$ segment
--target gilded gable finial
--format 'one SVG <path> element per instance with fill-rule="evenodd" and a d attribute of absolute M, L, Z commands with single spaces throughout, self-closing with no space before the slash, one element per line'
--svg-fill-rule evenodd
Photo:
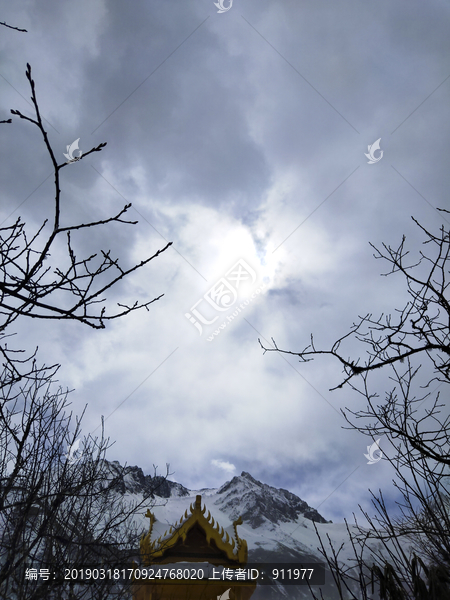
<path fill-rule="evenodd" d="M 241 545 L 241 540 L 238 535 L 237 530 L 237 525 L 241 525 L 243 523 L 242 518 L 240 515 L 239 518 L 234 521 L 233 522 L 233 526 L 235 534 L 237 546 L 238 550 L 239 549 Z"/>
<path fill-rule="evenodd" d="M 190 533 L 193 527 L 198 527 L 208 546 L 214 546 L 214 553 L 221 556 L 234 565 L 238 564 L 245 565 L 247 561 L 248 551 L 246 542 L 238 536 L 237 525 L 243 524 L 241 516 L 232 523 L 234 533 L 228 533 L 211 514 L 206 505 L 202 505 L 200 493 L 185 511 L 183 516 L 172 524 L 168 523 L 169 527 L 158 539 L 152 542 L 150 538 L 153 532 L 154 523 L 158 520 L 148 509 L 145 516 L 150 519 L 149 532 L 141 538 L 140 547 L 145 564 L 149 564 L 150 559 L 154 562 L 167 562 L 166 552 L 172 552 L 171 559 L 182 546 L 190 547 L 194 542 L 196 538 L 192 537 Z M 213 559 L 219 561 L 219 557 Z M 187 549 L 182 548 L 183 552 Z"/>
<path fill-rule="evenodd" d="M 156 519 L 154 514 L 149 510 L 151 509 L 147 509 L 147 511 L 145 515 L 146 518 L 149 518 L 150 522 L 149 523 L 149 534 L 151 533 L 153 526 L 154 523 Z"/>

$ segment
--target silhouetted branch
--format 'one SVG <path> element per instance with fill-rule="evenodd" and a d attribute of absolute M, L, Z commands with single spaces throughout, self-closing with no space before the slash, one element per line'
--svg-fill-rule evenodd
<path fill-rule="evenodd" d="M 21 32 L 27 32 L 27 30 L 25 29 L 23 29 L 9 25 L 5 22 L 0 22 L 0 25 L 4 26 L 11 29 Z"/>
<path fill-rule="evenodd" d="M 396 518 L 391 518 L 381 490 L 371 498 L 377 514 L 374 518 L 360 508 L 370 527 L 361 527 L 355 518 L 355 526 L 346 528 L 354 556 L 351 565 L 338 559 L 342 548 L 327 549 L 319 534 L 320 551 L 327 561 L 341 599 L 370 600 L 375 592 L 381 600 L 444 600 L 450 597 L 450 420 L 447 403 L 440 401 L 440 393 L 426 391 L 434 381 L 448 385 L 450 381 L 450 301 L 448 294 L 450 263 L 450 231 L 442 225 L 438 233 L 431 232 L 413 218 L 425 237 L 426 252 L 420 249 L 418 260 L 411 261 L 403 238 L 396 249 L 383 243 L 382 250 L 375 249 L 375 258 L 388 261 L 389 269 L 385 276 L 400 273 L 405 279 L 409 300 L 403 309 L 375 318 L 370 314 L 365 315 L 328 349 L 317 349 L 312 335 L 308 346 L 300 352 L 280 350 L 273 339 L 273 348 L 267 348 L 259 341 L 264 351 L 280 352 L 297 356 L 301 362 L 308 362 L 320 355 L 331 355 L 343 365 L 344 380 L 332 390 L 348 386 L 367 404 L 365 409 L 341 411 L 350 429 L 359 431 L 372 439 L 385 435 L 394 450 L 392 458 L 383 451 L 383 459 L 389 461 L 395 472 L 394 486 L 401 499 L 397 504 L 401 514 Z M 388 369 L 391 389 L 386 390 L 383 402 L 369 386 L 371 373 Z M 344 343 L 351 339 L 365 346 L 364 358 L 350 358 L 343 353 Z M 425 360 L 433 369 L 425 385 L 418 385 L 418 375 L 422 365 L 417 363 L 417 359 Z"/>
<path fill-rule="evenodd" d="M 105 305 L 106 299 L 103 295 L 118 282 L 156 258 L 170 246 L 171 242 L 131 268 L 123 269 L 118 260 L 112 258 L 109 251 L 100 250 L 100 256 L 96 253 L 78 260 L 72 245 L 70 234 L 79 230 L 106 225 L 113 222 L 133 225 L 138 222 L 127 220 L 122 217 L 132 205 L 127 203 L 116 215 L 104 219 L 60 227 L 61 207 L 60 170 L 67 166 L 68 162 L 58 164 L 47 133 L 43 125 L 36 95 L 35 83 L 31 75 L 31 66 L 27 64 L 26 76 L 31 88 L 31 99 L 35 110 L 36 118 L 29 117 L 16 110 L 11 110 L 12 114 L 35 125 L 41 133 L 53 166 L 55 191 L 53 225 L 47 237 L 39 244 L 48 223 L 47 218 L 35 234 L 29 237 L 20 218 L 11 226 L 0 228 L 0 248 L 1 252 L 0 277 L 0 331 L 4 330 L 19 316 L 41 319 L 64 319 L 77 320 L 96 329 L 104 328 L 106 321 L 121 317 L 141 308 L 148 309 L 149 305 L 161 298 L 163 294 L 145 302 L 128 305 L 117 303 L 122 310 L 110 313 Z M 67 256 L 70 264 L 65 268 L 56 264 L 52 268 L 50 258 L 55 242 L 63 232 L 67 234 Z M 84 154 L 79 160 L 103 149 L 107 143 L 102 143 Z M 103 275 L 112 269 L 114 273 L 105 284 Z M 100 277 L 103 283 L 99 286 Z M 57 252 L 59 263 L 61 258 Z"/>

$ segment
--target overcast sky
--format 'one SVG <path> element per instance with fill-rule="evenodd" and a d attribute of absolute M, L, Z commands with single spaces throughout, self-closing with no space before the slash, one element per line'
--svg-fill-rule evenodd
<path fill-rule="evenodd" d="M 131 201 L 130 215 L 139 225 L 116 225 L 73 237 L 79 256 L 103 247 L 129 267 L 172 241 L 172 247 L 107 296 L 112 309 L 116 303 L 165 296 L 151 306 L 96 331 L 78 323 L 16 322 L 18 347 L 31 349 L 38 344 L 41 361 L 61 363 L 59 382 L 75 390 L 71 395 L 72 407 L 77 414 L 89 403 L 82 432 L 98 434 L 101 415 L 106 417 L 106 433 L 115 441 L 108 458 L 140 467 L 147 473 L 170 462 L 173 479 L 190 488 L 215 487 L 244 470 L 263 482 L 294 491 L 328 519 L 339 520 L 369 503 L 369 487 L 391 493 L 392 470 L 385 461 L 369 466 L 364 455 L 371 440 L 356 432 L 344 430 L 340 407 L 357 407 L 360 400 L 348 390 L 329 392 L 340 380 L 340 366 L 324 359 L 301 365 L 295 357 L 262 352 L 258 336 L 269 346 L 272 336 L 281 349 L 302 350 L 313 332 L 318 346 L 326 347 L 346 332 L 358 315 L 401 309 L 406 299 L 402 279 L 380 277 L 386 266 L 373 258 L 369 243 L 398 245 L 404 233 L 415 256 L 422 238 L 410 215 L 434 231 L 444 222 L 436 207 L 448 207 L 450 69 L 449 6 L 447 1 L 342 0 L 278 1 L 234 0 L 231 9 L 220 13 L 212 0 L 150 2 L 115 0 L 33 0 L 1 3 L 0 21 L 29 30 L 26 34 L 1 27 L 0 119 L 8 118 L 11 107 L 33 116 L 25 70 L 30 62 L 40 107 L 55 153 L 62 163 L 67 146 L 78 139 L 81 153 L 105 141 L 108 147 L 61 171 L 63 224 L 107 218 Z M 52 166 L 37 128 L 14 117 L 12 125 L 2 125 L 0 220 L 5 227 L 21 215 L 33 231 L 52 212 Z M 364 154 L 380 137 L 380 148 L 372 165 Z M 380 395 L 388 386 L 387 375 L 376 380 Z"/>

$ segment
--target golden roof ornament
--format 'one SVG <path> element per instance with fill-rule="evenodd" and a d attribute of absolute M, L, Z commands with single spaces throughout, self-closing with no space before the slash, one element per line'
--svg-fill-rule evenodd
<path fill-rule="evenodd" d="M 240 538 L 237 531 L 237 525 L 243 524 L 241 516 L 232 523 L 234 534 L 231 538 L 229 533 L 213 518 L 209 510 L 206 517 L 206 505 L 201 506 L 201 495 L 197 495 L 194 502 L 175 525 L 171 525 L 168 531 L 156 539 L 152 540 L 153 527 L 156 520 L 154 514 L 148 509 L 145 515 L 150 520 L 148 533 L 142 536 L 140 542 L 140 549 L 141 557 L 145 565 L 174 563 L 179 561 L 194 562 L 208 562 L 214 565 L 244 566 L 248 558 L 248 549 L 246 541 Z"/>

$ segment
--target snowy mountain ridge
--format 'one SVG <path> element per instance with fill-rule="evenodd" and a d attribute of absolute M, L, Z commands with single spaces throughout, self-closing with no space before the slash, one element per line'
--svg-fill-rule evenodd
<path fill-rule="evenodd" d="M 330 557 L 331 546 L 339 552 L 339 562 L 351 568 L 354 564 L 355 556 L 345 523 L 333 523 L 325 519 L 319 512 L 293 493 L 258 481 L 245 471 L 216 488 L 206 488 L 192 491 L 179 483 L 157 476 L 144 475 L 142 469 L 136 466 L 121 467 L 118 462 L 107 462 L 112 476 L 119 478 L 115 490 L 127 502 L 142 503 L 134 518 L 137 530 L 146 533 L 150 523 L 144 516 L 148 508 L 155 517 L 152 530 L 152 539 L 168 536 L 171 525 L 176 528 L 181 516 L 195 503 L 196 495 L 201 495 L 201 503 L 211 514 L 215 522 L 233 537 L 233 522 L 241 516 L 242 524 L 238 526 L 238 536 L 246 540 L 248 547 L 248 563 L 260 564 L 289 563 L 302 564 L 319 562 L 325 565 L 325 584 L 321 589 L 325 600 L 337 600 L 339 595 L 325 559 L 319 549 L 321 543 Z M 258 586 L 251 600 L 279 600 L 288 598 L 298 600 L 313 598 L 307 586 Z M 374 551 L 383 552 L 379 543 L 366 537 L 364 554 L 368 563 L 372 565 Z M 406 539 L 402 547 L 408 555 L 409 544 Z M 355 526 L 349 525 L 349 530 L 355 532 Z"/>
<path fill-rule="evenodd" d="M 285 489 L 279 489 L 260 482 L 255 479 L 248 473 L 244 472 L 225 483 L 219 488 L 206 488 L 202 490 L 190 490 L 180 484 L 166 479 L 160 476 L 145 475 L 139 466 L 124 467 L 124 474 L 115 490 L 121 494 L 139 494 L 146 495 L 156 489 L 152 496 L 167 499 L 195 497 L 198 493 L 206 497 L 218 496 L 214 503 L 233 520 L 240 516 L 254 529 L 268 522 L 275 524 L 282 522 L 295 521 L 299 515 L 318 523 L 327 523 L 324 517 L 297 496 Z M 119 463 L 116 461 L 109 464 L 113 475 L 117 475 L 121 468 Z"/>
<path fill-rule="evenodd" d="M 153 531 L 155 538 L 164 535 L 171 526 L 175 524 L 195 500 L 197 495 L 201 495 L 201 502 L 225 531 L 233 532 L 232 524 L 240 515 L 244 523 L 238 527 L 239 536 L 247 541 L 249 552 L 248 563 L 298 563 L 325 562 L 318 549 L 319 543 L 314 526 L 318 528 L 324 541 L 328 533 L 336 546 L 340 546 L 347 538 L 345 525 L 328 522 L 319 512 L 293 493 L 260 482 L 246 472 L 234 477 L 218 488 L 206 488 L 198 490 L 191 490 L 178 483 L 159 477 L 146 476 L 138 466 L 124 468 L 117 492 L 130 501 L 139 501 L 154 488 L 155 483 L 159 486 L 151 499 L 144 503 L 135 521 L 144 534 L 148 529 L 149 521 L 144 516 L 148 507 L 155 516 Z M 285 588 L 281 586 L 277 588 L 266 588 L 262 597 L 276 599 L 287 598 L 312 598 L 306 586 Z M 331 600 L 338 597 L 328 569 L 326 573 L 325 597 Z M 119 463 L 109 463 L 113 474 L 121 468 Z M 341 557 L 345 557 L 345 547 Z M 349 547 L 347 557 L 351 556 Z"/>
<path fill-rule="evenodd" d="M 235 519 L 239 516 L 254 529 L 268 522 L 278 525 L 282 522 L 294 521 L 301 515 L 306 518 L 319 523 L 327 522 L 318 512 L 294 494 L 284 489 L 278 489 L 255 480 L 249 473 L 242 472 L 240 477 L 234 477 L 231 481 L 226 483 L 217 490 L 218 499 L 214 502 L 224 512 L 228 514 L 230 518 Z"/>

